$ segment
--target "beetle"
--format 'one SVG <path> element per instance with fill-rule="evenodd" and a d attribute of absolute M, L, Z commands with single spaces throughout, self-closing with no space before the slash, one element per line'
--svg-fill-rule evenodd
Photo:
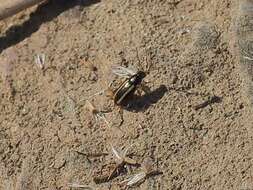
<path fill-rule="evenodd" d="M 144 78 L 145 78 L 146 74 L 142 71 L 138 71 L 137 73 L 124 81 L 115 92 L 114 95 L 113 99 L 115 104 L 117 105 L 121 105 L 123 102 L 125 100 L 135 92 L 137 88 L 141 83 Z"/>
<path fill-rule="evenodd" d="M 117 65 L 115 67 L 115 64 L 112 68 L 112 73 L 114 73 L 114 74 L 125 78 L 125 79 L 113 93 L 113 99 L 115 104 L 119 106 L 121 106 L 125 104 L 127 99 L 132 95 L 133 95 L 139 86 L 143 87 L 142 82 L 146 76 L 146 74 L 144 71 L 138 70 L 132 66 L 126 67 L 121 66 Z"/>

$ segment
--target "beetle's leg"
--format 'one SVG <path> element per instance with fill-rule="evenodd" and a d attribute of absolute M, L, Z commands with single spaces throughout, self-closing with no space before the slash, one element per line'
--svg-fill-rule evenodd
<path fill-rule="evenodd" d="M 136 54 L 138 61 L 138 65 L 139 69 L 142 69 L 142 65 L 140 59 L 138 49 L 136 47 Z"/>
<path fill-rule="evenodd" d="M 123 115 L 123 111 L 122 107 L 119 107 L 119 112 L 121 120 L 121 121 L 119 125 L 119 127 L 123 124 L 124 120 Z"/>
<path fill-rule="evenodd" d="M 140 89 L 146 93 L 144 94 L 149 94 L 151 92 L 150 88 L 143 83 L 140 84 Z"/>
<path fill-rule="evenodd" d="M 109 108 L 99 111 L 104 114 L 106 114 L 112 112 L 113 109 Z"/>
<path fill-rule="evenodd" d="M 109 88 L 105 90 L 105 96 L 111 98 L 109 99 L 113 99 L 114 95 L 114 93 L 112 89 L 110 88 Z"/>
<path fill-rule="evenodd" d="M 151 57 L 149 53 L 148 56 L 145 56 L 145 60 L 146 64 L 145 72 L 149 73 L 149 72 L 151 68 Z"/>
<path fill-rule="evenodd" d="M 142 89 L 140 88 L 142 87 L 136 89 L 136 91 L 137 95 L 140 96 L 142 95 L 141 92 Z"/>

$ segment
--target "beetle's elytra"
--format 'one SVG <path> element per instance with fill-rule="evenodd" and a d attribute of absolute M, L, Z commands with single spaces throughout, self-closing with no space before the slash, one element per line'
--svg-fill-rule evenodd
<path fill-rule="evenodd" d="M 124 100 L 132 94 L 134 93 L 138 85 L 141 84 L 142 80 L 145 78 L 146 74 L 142 71 L 138 71 L 137 73 L 133 75 L 129 78 L 126 79 L 119 87 L 115 92 L 114 95 L 113 100 L 114 98 L 114 103 L 117 105 L 121 105 Z"/>

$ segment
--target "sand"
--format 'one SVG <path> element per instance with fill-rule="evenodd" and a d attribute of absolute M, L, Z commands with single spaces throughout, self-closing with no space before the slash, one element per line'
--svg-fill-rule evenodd
<path fill-rule="evenodd" d="M 253 147 L 252 110 L 252 65 L 251 54 L 245 54 L 241 47 L 250 53 L 251 17 L 250 12 L 252 1 L 220 0 L 128 0 L 64 1 L 56 0 L 40 6 L 31 8 L 0 22 L 0 177 L 0 190 L 66 190 L 71 189 L 68 184 L 73 183 L 88 185 L 97 189 L 123 189 L 119 183 L 142 170 L 148 159 L 151 170 L 159 170 L 162 174 L 147 177 L 143 182 L 131 189 L 159 190 L 221 189 L 249 190 L 253 189 L 252 166 Z M 147 72 L 146 84 L 150 89 L 149 93 L 141 92 L 129 100 L 129 108 L 121 108 L 113 104 L 113 100 L 105 95 L 94 95 L 102 90 L 106 90 L 113 77 L 110 67 L 116 64 L 135 67 Z M 94 178 L 108 173 L 116 162 L 112 152 L 111 145 L 119 150 L 129 147 L 128 156 L 139 162 L 140 166 L 126 166 L 117 176 L 105 183 L 95 184 Z M 108 110 L 104 115 L 105 119 L 97 117 L 87 108 L 86 100 L 93 104 L 96 109 L 101 111 Z M 43 69 L 36 65 L 35 56 L 45 54 L 45 64 Z M 116 78 L 118 82 L 124 79 Z"/>

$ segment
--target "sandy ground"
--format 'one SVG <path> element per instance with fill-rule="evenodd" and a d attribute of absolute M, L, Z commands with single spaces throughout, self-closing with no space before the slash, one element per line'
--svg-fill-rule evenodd
<path fill-rule="evenodd" d="M 218 189 L 253 190 L 252 172 L 253 138 L 250 87 L 251 60 L 247 59 L 246 68 L 240 64 L 245 56 L 240 57 L 235 43 L 238 36 L 246 41 L 250 38 L 240 28 L 243 24 L 239 19 L 247 9 L 249 0 L 240 10 L 238 1 L 226 0 L 96 0 L 63 1 L 57 0 L 38 7 L 34 7 L 6 20 L 0 22 L 0 71 L 1 75 L 0 88 L 0 188 L 4 190 L 60 190 L 71 189 L 67 184 L 74 183 L 89 185 L 97 189 L 124 189 L 118 184 L 130 176 L 142 171 L 146 162 L 151 169 L 159 171 L 163 174 L 150 176 L 131 189 L 161 190 Z M 145 71 L 148 65 L 152 66 L 145 79 L 152 92 L 138 95 L 130 100 L 128 109 L 123 109 L 122 116 L 119 107 L 113 105 L 113 101 L 104 95 L 92 95 L 107 88 L 113 76 L 109 69 L 116 64 L 128 66 L 133 65 Z M 135 159 L 141 166 L 127 166 L 108 182 L 96 184 L 93 179 L 109 173 L 116 163 L 110 145 L 120 150 L 128 148 L 129 157 Z M 105 115 L 107 123 L 102 119 L 96 119 L 85 104 L 87 99 L 99 110 L 109 110 Z M 45 54 L 45 70 L 41 69 L 35 64 L 34 55 Z"/>

